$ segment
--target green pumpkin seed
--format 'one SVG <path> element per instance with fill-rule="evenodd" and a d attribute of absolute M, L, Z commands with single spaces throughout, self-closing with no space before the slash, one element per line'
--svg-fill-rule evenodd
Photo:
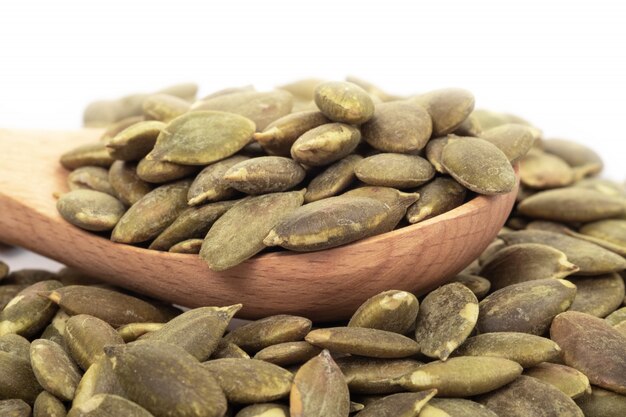
<path fill-rule="evenodd" d="M 104 352 L 103 348 L 110 345 L 123 344 L 123 339 L 109 324 L 98 318 L 87 315 L 82 314 L 74 316 L 67 320 L 65 331 L 65 341 L 70 354 L 76 363 L 84 370 L 86 370 L 99 359 L 104 356 Z"/>
<path fill-rule="evenodd" d="M 480 402 L 500 416 L 515 417 L 542 416 L 585 417 L 573 400 L 551 385 L 535 378 L 521 376 L 510 384 L 483 397 Z"/>
<path fill-rule="evenodd" d="M 449 135 L 446 137 L 433 139 L 429 141 L 425 149 L 425 155 L 428 160 L 438 173 L 447 174 L 447 170 L 443 167 L 442 163 L 442 159 L 443 149 L 448 143 L 452 139 L 463 138 L 453 135 Z"/>
<path fill-rule="evenodd" d="M 237 203 L 219 218 L 213 225 L 206 236 L 199 256 L 204 259 L 212 270 L 221 271 L 235 266 L 255 255 L 266 247 L 262 241 L 274 227 L 284 218 L 288 216 L 303 203 L 303 192 L 295 191 L 294 192 L 276 193 L 247 198 Z"/>
<path fill-rule="evenodd" d="M 548 189 L 562 187 L 570 185 L 574 182 L 575 178 L 573 169 L 564 161 L 559 157 L 539 151 L 532 151 L 522 158 L 519 165 L 519 171 L 521 183 L 529 188 L 538 189 Z"/>
<path fill-rule="evenodd" d="M 339 123 L 327 123 L 310 130 L 301 135 L 293 144 L 291 148 L 291 157 L 295 160 L 303 164 L 310 166 L 322 166 L 330 164 L 345 157 L 354 151 L 360 142 L 361 136 L 359 129 L 347 124 Z"/>
<path fill-rule="evenodd" d="M 185 240 L 174 245 L 169 248 L 168 252 L 172 253 L 185 254 L 199 254 L 203 243 L 203 239 L 196 238 L 192 239 Z"/>
<path fill-rule="evenodd" d="M 578 267 L 570 262 L 564 253 L 547 245 L 532 243 L 523 243 L 508 246 L 498 251 L 490 257 L 486 259 L 480 270 L 479 275 L 488 279 L 491 283 L 494 291 L 511 285 L 534 280 L 551 278 L 560 279 L 579 271 Z"/>
<path fill-rule="evenodd" d="M 626 396 L 602 389 L 598 387 L 594 387 L 591 393 L 580 398 L 576 402 L 586 417 L 621 417 L 626 415 Z"/>
<path fill-rule="evenodd" d="M 349 191 L 343 194 L 343 196 L 358 197 L 366 197 L 381 201 L 388 206 L 390 210 L 386 220 L 379 226 L 380 234 L 394 229 L 406 214 L 407 208 L 416 202 L 420 197 L 419 193 L 405 193 L 393 188 L 374 186 L 364 186 Z"/>
<path fill-rule="evenodd" d="M 146 182 L 160 184 L 180 179 L 197 173 L 199 167 L 178 164 L 162 161 L 155 161 L 144 158 L 138 164 L 136 170 L 137 176 L 142 180 Z"/>
<path fill-rule="evenodd" d="M 82 376 L 80 371 L 77 366 L 61 346 L 54 342 L 42 339 L 39 339 L 32 342 L 30 349 L 30 360 L 33 371 L 40 385 L 47 391 L 63 401 L 71 401 L 74 397 L 75 392 Z"/>
<path fill-rule="evenodd" d="M 119 133 L 125 129 L 137 123 L 145 120 L 143 116 L 132 116 L 110 124 L 106 126 L 106 128 L 104 132 L 100 138 L 100 141 L 106 145 L 109 141 Z"/>
<path fill-rule="evenodd" d="M 615 311 L 608 315 L 605 319 L 611 326 L 615 326 L 625 321 L 626 321 L 626 306 Z"/>
<path fill-rule="evenodd" d="M 154 341 L 138 341 L 128 345 L 108 346 L 105 350 L 108 357 L 112 360 L 113 370 L 125 392 L 127 398 L 148 410 L 156 417 L 164 417 L 171 416 L 174 409 L 178 416 L 194 417 L 220 417 L 225 414 L 227 406 L 226 400 L 217 381 L 206 367 L 199 366 L 196 359 L 177 346 Z"/>
<path fill-rule="evenodd" d="M 0 351 L 0 398 L 7 399 L 20 399 L 30 404 L 34 402 L 37 396 L 42 390 L 42 388 L 37 381 L 31 367 L 29 360 L 20 357 L 10 353 Z"/>
<path fill-rule="evenodd" d="M 489 260 L 492 257 L 497 253 L 507 247 L 503 240 L 497 238 L 494 239 L 480 255 L 478 259 L 478 262 L 481 267 L 485 265 Z"/>
<path fill-rule="evenodd" d="M 409 101 L 425 108 L 432 118 L 433 131 L 432 133 L 435 138 L 452 132 L 463 123 L 472 112 L 474 108 L 475 100 L 473 94 L 466 90 L 455 88 L 446 88 L 428 92 L 412 98 Z"/>
<path fill-rule="evenodd" d="M 9 399 L 7 400 L 0 400 L 0 415 L 7 417 L 31 417 L 31 407 L 27 403 L 20 399 Z"/>
<path fill-rule="evenodd" d="M 295 376 L 290 396 L 290 417 L 345 417 L 349 416 L 350 402 L 348 387 L 343 375 L 327 350 L 323 350 L 318 356 L 310 360 L 299 369 Z"/>
<path fill-rule="evenodd" d="M 55 342 L 64 348 L 64 339 L 65 329 L 66 323 L 70 316 L 62 310 L 58 310 L 54 317 L 52 318 L 52 322 L 46 327 L 40 338 L 49 340 Z"/>
<path fill-rule="evenodd" d="M 73 170 L 81 167 L 90 166 L 95 166 L 107 168 L 111 166 L 114 160 L 110 155 L 107 150 L 104 143 L 99 142 L 97 143 L 89 144 L 80 146 L 63 154 L 60 159 L 60 163 L 68 170 Z"/>
<path fill-rule="evenodd" d="M 436 389 L 439 396 L 448 397 L 466 397 L 478 395 L 492 391 L 505 385 L 516 379 L 522 372 L 522 367 L 517 363 L 504 358 L 486 357 L 473 357 L 469 356 L 451 358 L 444 362 L 431 362 L 397 379 L 397 383 L 407 390 L 412 391 L 421 391 L 431 389 Z"/>
<path fill-rule="evenodd" d="M 298 185 L 304 178 L 306 174 L 304 169 L 296 162 L 288 158 L 273 156 L 265 156 L 242 161 L 230 167 L 223 175 L 223 182 L 226 186 L 246 193 L 255 195 L 269 193 L 286 191 Z"/>
<path fill-rule="evenodd" d="M 188 101 L 172 95 L 164 94 L 154 94 L 145 99 L 142 104 L 144 116 L 150 120 L 157 120 L 166 123 L 187 112 L 190 108 L 190 104 Z"/>
<path fill-rule="evenodd" d="M 119 335 L 121 336 L 125 343 L 128 343 L 136 340 L 147 333 L 153 332 L 162 329 L 165 323 L 138 322 L 139 323 L 131 323 L 121 326 L 116 329 Z"/>
<path fill-rule="evenodd" d="M 145 159 L 152 160 L 170 162 L 187 165 L 206 165 L 231 156 L 243 148 L 250 140 L 255 129 L 254 122 L 244 117 L 234 114 L 215 111 L 199 111 L 183 114 L 167 124 L 158 138 L 153 150 L 148 155 Z"/>
<path fill-rule="evenodd" d="M 532 128 L 518 124 L 505 124 L 487 130 L 479 134 L 481 138 L 490 142 L 497 146 L 507 157 L 512 164 L 523 158 L 531 149 L 537 138 Z"/>
<path fill-rule="evenodd" d="M 624 279 L 617 273 L 603 275 L 594 277 L 580 277 L 576 278 L 572 277 L 568 278 L 577 288 L 576 296 L 570 308 L 570 311 L 577 311 L 601 318 L 605 317 L 620 307 L 625 297 Z"/>
<path fill-rule="evenodd" d="M 289 407 L 281 404 L 268 403 L 264 404 L 256 404 L 248 406 L 240 410 L 234 417 L 290 417 L 289 412 Z"/>
<path fill-rule="evenodd" d="M 418 417 L 498 417 L 496 414 L 481 404 L 469 400 L 461 399 L 450 399 L 432 398 L 422 409 Z"/>
<path fill-rule="evenodd" d="M 580 228 L 579 232 L 584 235 L 590 236 L 595 238 L 604 240 L 626 249 L 626 220 L 603 220 L 586 224 Z"/>
<path fill-rule="evenodd" d="M 0 311 L 4 309 L 7 304 L 21 291 L 27 287 L 27 285 L 2 285 L 0 288 Z"/>
<path fill-rule="evenodd" d="M 40 333 L 48 324 L 57 310 L 57 306 L 51 301 L 44 298 L 39 295 L 42 292 L 53 290 L 63 286 L 60 282 L 53 280 L 39 282 L 27 287 L 18 293 L 4 308 L 0 313 L 0 337 L 10 333 L 15 333 L 27 338 L 31 338 Z"/>
<path fill-rule="evenodd" d="M 25 338 L 19 335 L 11 333 L 0 336 L 0 352 L 5 352 L 13 354 L 27 360 L 30 360 L 30 342 Z"/>
<path fill-rule="evenodd" d="M 131 206 L 152 190 L 152 186 L 140 178 L 137 173 L 137 165 L 129 162 L 119 161 L 115 161 L 109 170 L 108 176 L 108 180 L 115 194 L 121 202 L 128 206 Z"/>
<path fill-rule="evenodd" d="M 188 192 L 188 205 L 197 205 L 207 202 L 225 200 L 232 198 L 236 195 L 236 190 L 228 186 L 223 177 L 228 170 L 235 165 L 248 159 L 247 156 L 236 155 L 229 158 L 214 163 L 203 169 L 194 180 Z"/>
<path fill-rule="evenodd" d="M 260 360 L 284 367 L 287 366 L 300 364 L 306 362 L 321 352 L 321 349 L 310 344 L 304 341 L 298 341 L 296 342 L 291 342 L 281 343 L 264 348 L 255 354 L 254 358 Z"/>
<path fill-rule="evenodd" d="M 216 349 L 211 356 L 211 359 L 231 358 L 250 359 L 250 357 L 247 353 L 234 343 L 228 342 L 222 339 L 219 343 Z"/>
<path fill-rule="evenodd" d="M 626 206 L 621 199 L 605 195 L 595 191 L 572 187 L 540 192 L 527 198 L 517 206 L 518 211 L 523 215 L 534 218 L 538 218 L 560 222 L 590 222 L 619 216 L 625 212 Z"/>
<path fill-rule="evenodd" d="M 315 103 L 323 114 L 333 121 L 351 124 L 361 124 L 367 122 L 374 114 L 375 109 L 373 100 L 368 93 L 360 87 L 355 84 L 347 82 L 325 82 L 318 85 L 315 89 Z"/>
<path fill-rule="evenodd" d="M 573 368 L 563 365 L 552 363 L 544 362 L 524 371 L 524 375 L 535 378 L 552 385 L 569 397 L 573 399 L 577 398 L 585 394 L 591 393 L 591 388 L 588 378 L 582 373 Z"/>
<path fill-rule="evenodd" d="M 435 171 L 432 165 L 425 159 L 419 156 L 386 153 L 376 155 L 366 158 L 359 162 L 355 168 L 355 172 L 358 179 L 370 185 L 383 186 L 399 188 L 407 188 L 416 187 L 429 181 L 435 176 Z"/>
<path fill-rule="evenodd" d="M 476 328 L 479 333 L 500 332 L 519 332 L 540 335 L 547 331 L 553 318 L 558 314 L 568 309 L 574 300 L 576 293 L 576 286 L 567 280 L 541 279 L 507 286 L 491 294 L 479 303 L 480 311 Z"/>
<path fill-rule="evenodd" d="M 586 178 L 576 182 L 571 186 L 575 187 L 591 189 L 602 193 L 608 195 L 623 197 L 626 197 L 626 189 L 623 184 L 621 184 L 618 182 L 607 179 L 599 178 Z"/>
<path fill-rule="evenodd" d="M 586 146 L 568 140 L 552 139 L 542 141 L 542 145 L 545 151 L 561 158 L 569 165 L 575 169 L 577 178 L 581 178 L 585 176 L 591 176 L 600 173 L 603 168 L 603 164 L 602 160 L 596 152 Z"/>
<path fill-rule="evenodd" d="M 313 330 L 305 337 L 306 341 L 316 346 L 334 351 L 375 358 L 405 358 L 419 353 L 419 345 L 413 340 L 405 336 L 396 333 L 375 329 L 355 327 L 336 327 Z"/>
<path fill-rule="evenodd" d="M 160 186 L 144 196 L 127 211 L 119 221 L 112 233 L 111 240 L 122 243 L 138 243 L 147 241 L 156 237 L 172 223 L 187 206 L 186 197 L 191 181 L 180 181 L 172 184 Z"/>
<path fill-rule="evenodd" d="M 418 313 L 419 303 L 416 297 L 412 294 L 405 291 L 391 290 L 377 294 L 363 303 L 352 316 L 348 324 L 349 327 L 358 327 L 378 329 L 401 334 L 406 334 L 414 324 Z"/>
<path fill-rule="evenodd" d="M 419 313 L 417 317 L 415 336 L 420 346 L 421 353 L 429 357 L 440 359 L 445 361 L 456 348 L 461 345 L 471 333 L 477 321 L 479 311 L 477 298 L 468 288 L 459 283 L 452 283 L 443 286 L 431 292 L 423 299 Z"/>
<path fill-rule="evenodd" d="M 276 400 L 285 397 L 290 393 L 293 375 L 289 372 L 273 364 L 254 359 L 240 359 L 228 358 L 208 361 L 203 364 L 215 377 L 230 402 L 242 404 L 251 404 Z"/>
<path fill-rule="evenodd" d="M 33 417 L 65 417 L 67 412 L 64 404 L 57 398 L 53 395 L 48 392 L 44 391 L 37 396 L 33 408 Z"/>
<path fill-rule="evenodd" d="M 505 358 L 516 362 L 525 368 L 535 366 L 543 362 L 555 361 L 560 357 L 561 351 L 558 345 L 549 339 L 525 333 L 505 332 L 498 332 L 494 333 L 487 333 L 472 337 L 466 340 L 456 351 L 454 355 L 465 356 L 484 356 Z"/>
<path fill-rule="evenodd" d="M 395 383 L 395 379 L 413 371 L 423 365 L 421 362 L 411 359 L 381 359 L 367 358 L 355 356 L 346 356 L 348 357 L 338 358 L 336 362 L 346 379 L 351 393 L 356 394 L 389 394 L 402 391 L 403 389 Z"/>
<path fill-rule="evenodd" d="M 531 125 L 525 120 L 517 116 L 510 114 L 486 110 L 484 109 L 477 109 L 472 112 L 471 115 L 483 131 L 505 124 L 513 123 L 529 126 Z"/>
<path fill-rule="evenodd" d="M 622 257 L 603 248 L 594 244 L 586 242 L 582 240 L 556 233 L 537 230 L 526 230 L 501 234 L 500 237 L 509 245 L 521 243 L 538 243 L 550 246 L 563 252 L 569 261 L 581 269 L 575 275 L 591 275 L 591 276 L 620 271 L 626 269 L 626 260 Z"/>
<path fill-rule="evenodd" d="M 209 110 L 232 113 L 246 118 L 253 122 L 256 126 L 256 130 L 263 131 L 269 124 L 290 113 L 293 105 L 293 98 L 291 94 L 285 91 L 277 90 L 267 92 L 243 91 L 206 98 L 192 105 L 192 112 Z"/>
<path fill-rule="evenodd" d="M 451 280 L 454 282 L 458 282 L 464 285 L 474 293 L 478 300 L 483 299 L 489 292 L 491 288 L 491 284 L 490 281 L 482 277 L 475 275 L 461 273 Z"/>
<path fill-rule="evenodd" d="M 467 194 L 467 190 L 457 182 L 449 178 L 439 177 L 415 190 L 420 194 L 420 199 L 409 208 L 406 216 L 409 223 L 413 224 L 439 215 L 449 211 L 463 204 Z"/>
<path fill-rule="evenodd" d="M 400 393 L 387 396 L 376 401 L 370 404 L 362 411 L 357 414 L 358 417 L 416 417 L 426 404 L 438 391 L 433 389 L 415 393 Z"/>
<path fill-rule="evenodd" d="M 116 195 L 115 191 L 109 181 L 109 173 L 105 168 L 97 167 L 85 166 L 72 171 L 68 176 L 68 186 L 70 190 L 85 189 L 99 191 L 111 195 L 115 197 Z"/>
<path fill-rule="evenodd" d="M 308 203 L 337 195 L 347 188 L 356 179 L 355 170 L 356 165 L 364 158 L 359 155 L 353 154 L 338 161 L 328 167 L 322 172 L 312 179 L 308 186 L 304 199 L 305 203 Z"/>
<path fill-rule="evenodd" d="M 91 398 L 99 394 L 107 394 L 123 396 L 126 395 L 113 371 L 113 366 L 111 361 L 107 356 L 102 356 L 88 368 L 84 374 L 76 390 L 72 404 L 74 408 L 80 407 L 84 404 Z"/>
<path fill-rule="evenodd" d="M 407 153 L 414 153 L 423 149 L 432 135 L 432 119 L 426 110 L 419 106 L 408 102 L 391 102 L 377 105 L 373 117 L 366 123 L 362 127 L 363 139 L 374 148 L 384 152 Z"/>
<path fill-rule="evenodd" d="M 80 228 L 91 231 L 108 231 L 113 229 L 120 220 L 126 211 L 124 204 L 116 198 L 108 194 L 102 192 L 85 189 L 78 189 L 62 195 L 57 202 L 57 209 L 60 215 L 68 222 Z"/>
<path fill-rule="evenodd" d="M 322 113 L 316 110 L 312 110 L 293 113 L 280 118 L 269 125 L 261 132 L 254 133 L 253 137 L 269 155 L 282 156 L 287 157 L 291 155 L 291 150 L 292 146 L 297 139 L 308 131 L 330 122 Z"/>
<path fill-rule="evenodd" d="M 79 406 L 74 406 L 67 415 L 69 417 L 97 417 L 120 416 L 147 417 L 153 417 L 153 415 L 145 409 L 137 404 L 127 399 L 120 396 L 108 394 L 97 394 Z"/>
<path fill-rule="evenodd" d="M 136 123 L 120 132 L 106 144 L 107 150 L 114 159 L 128 161 L 136 161 L 145 157 L 154 148 L 157 138 L 165 128 L 166 124 L 159 121 L 151 120 Z"/>
<path fill-rule="evenodd" d="M 253 352 L 257 352 L 267 347 L 281 343 L 301 341 L 310 331 L 312 324 L 310 320 L 303 317 L 284 315 L 275 315 L 251 322 L 235 329 L 225 336 L 225 341 L 233 343 L 246 351 Z"/>
<path fill-rule="evenodd" d="M 373 235 L 388 231 L 389 225 L 387 220 L 390 213 L 390 208 L 382 202 L 366 197 L 339 196 L 317 201 L 298 208 L 277 223 L 262 242 L 267 246 L 279 246 L 296 251 L 312 251 L 326 249 L 346 244 Z"/>

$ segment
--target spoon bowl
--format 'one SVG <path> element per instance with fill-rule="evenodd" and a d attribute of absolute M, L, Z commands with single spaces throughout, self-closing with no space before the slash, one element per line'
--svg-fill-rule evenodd
<path fill-rule="evenodd" d="M 96 141 L 103 131 L 94 129 L 74 131 L 35 131 L 0 129 L 0 241 L 26 248 L 119 286 L 187 307 L 242 303 L 244 307 L 237 317 L 251 319 L 277 314 L 292 314 L 305 316 L 319 322 L 335 321 L 349 318 L 362 302 L 381 291 L 396 289 L 422 294 L 449 280 L 474 260 L 494 238 L 508 217 L 515 200 L 517 189 L 505 195 L 476 197 L 456 209 L 431 219 L 334 249 L 309 253 L 279 252 L 263 253 L 227 271 L 213 272 L 198 256 L 161 252 L 112 242 L 104 237 L 78 229 L 61 218 L 56 209 L 54 193 L 67 191 L 66 180 L 68 173 L 59 163 L 59 155 L 79 145 Z"/>

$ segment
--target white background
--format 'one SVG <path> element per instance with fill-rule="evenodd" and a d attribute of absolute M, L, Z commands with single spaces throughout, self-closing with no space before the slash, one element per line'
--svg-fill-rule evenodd
<path fill-rule="evenodd" d="M 226 87 L 253 84 L 262 90 L 302 77 L 313 76 L 338 80 L 350 74 L 372 81 L 392 93 L 403 94 L 450 86 L 464 87 L 474 92 L 479 107 L 516 113 L 543 129 L 546 135 L 573 139 L 594 147 L 606 161 L 605 176 L 619 180 L 626 178 L 626 2 L 617 1 L 484 1 L 271 1 L 54 1 L 1 0 L 0 5 L 0 127 L 79 129 L 84 105 L 95 98 L 112 98 L 132 92 L 148 92 L 179 81 L 198 81 L 202 94 Z M 0 256 L 16 267 L 39 262 L 24 253 L 0 251 Z"/>

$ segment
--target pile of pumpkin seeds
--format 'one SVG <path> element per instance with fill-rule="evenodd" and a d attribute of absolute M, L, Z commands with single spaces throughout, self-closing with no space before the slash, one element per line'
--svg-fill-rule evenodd
<path fill-rule="evenodd" d="M 474 109 L 475 99 L 471 92 L 456 88 L 442 89 L 410 96 L 393 96 L 362 80 L 351 78 L 346 81 L 303 80 L 260 93 L 251 87 L 229 88 L 196 100 L 197 87 L 192 84 L 177 85 L 152 94 L 137 94 L 114 100 L 91 103 L 85 112 L 85 125 L 106 128 L 99 141 L 65 153 L 60 163 L 71 172 L 68 177 L 69 192 L 60 196 L 57 206 L 62 217 L 75 226 L 109 236 L 115 242 L 139 245 L 155 250 L 199 254 L 211 269 L 219 271 L 231 268 L 271 246 L 296 251 L 324 250 L 435 217 L 457 207 L 476 194 L 494 195 L 511 192 L 517 182 L 512 165 L 538 144 L 541 132 L 516 116 Z"/>

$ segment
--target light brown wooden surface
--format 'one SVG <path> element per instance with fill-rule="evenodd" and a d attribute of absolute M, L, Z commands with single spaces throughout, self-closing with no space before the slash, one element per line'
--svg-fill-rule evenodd
<path fill-rule="evenodd" d="M 476 258 L 495 236 L 505 221 L 514 202 L 516 192 L 494 197 L 480 196 L 452 211 L 427 221 L 331 250 L 308 253 L 279 252 L 262 254 L 230 270 L 219 273 L 213 272 L 197 256 L 165 253 L 114 243 L 105 238 L 79 229 L 65 222 L 57 213 L 53 193 L 67 190 L 65 183 L 67 173 L 57 161 L 62 153 L 78 145 L 96 140 L 101 131 L 87 130 L 68 132 L 56 131 L 29 131 L 0 129 L 0 240 L 29 249 L 118 285 L 165 300 L 190 307 L 244 303 L 239 318 L 254 318 L 281 313 L 303 315 L 318 321 L 330 321 L 348 318 L 363 301 L 379 292 L 390 289 L 408 290 L 419 294 L 436 287 L 453 276 Z"/>

